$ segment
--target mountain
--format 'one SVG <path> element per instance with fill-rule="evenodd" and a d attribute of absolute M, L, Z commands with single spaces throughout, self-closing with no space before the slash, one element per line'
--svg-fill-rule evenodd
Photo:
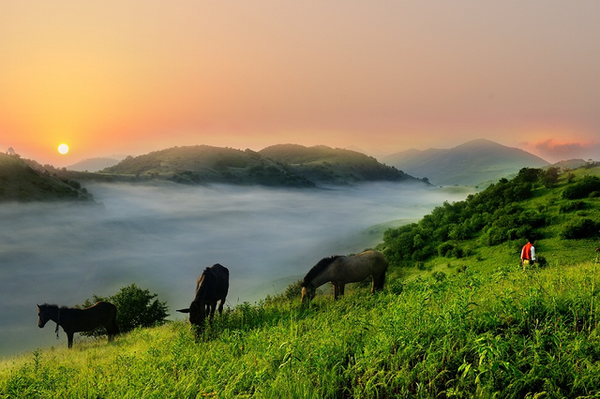
<path fill-rule="evenodd" d="M 79 171 L 85 171 L 96 172 L 115 165 L 119 163 L 123 159 L 109 158 L 90 158 L 76 163 L 67 167 L 68 170 Z"/>
<path fill-rule="evenodd" d="M 495 181 L 503 177 L 514 175 L 523 167 L 530 167 L 537 168 L 550 165 L 545 160 L 518 148 L 507 147 L 489 140 L 480 139 L 471 141 L 451 149 L 430 149 L 423 151 L 412 149 L 394 154 L 384 158 L 384 162 L 414 176 L 427 177 L 431 183 L 439 185 L 476 185 L 484 182 Z"/>
<path fill-rule="evenodd" d="M 268 147 L 258 152 L 264 157 L 290 165 L 294 171 L 319 184 L 348 184 L 371 181 L 421 181 L 395 168 L 381 164 L 374 158 L 359 152 L 342 149 L 335 149 L 325 146 L 306 147 L 301 145 L 291 144 L 282 144 Z"/>
<path fill-rule="evenodd" d="M 69 200 L 82 201 L 92 201 L 92 196 L 77 182 L 66 179 L 61 179 L 53 175 L 46 171 L 41 171 L 33 168 L 26 160 L 22 159 L 18 156 L 4 154 L 0 153 L 0 202 L 18 201 L 18 202 L 41 201 Z"/>
<path fill-rule="evenodd" d="M 135 157 L 130 156 L 114 166 L 104 169 L 102 173 L 122 175 L 133 175 L 139 178 L 165 178 L 179 183 L 190 184 L 220 183 L 237 184 L 257 184 L 269 186 L 314 187 L 314 183 L 303 176 L 296 173 L 288 166 L 263 157 L 258 153 L 248 149 L 244 151 L 230 148 L 224 148 L 201 145 L 197 146 L 175 147 Z"/>

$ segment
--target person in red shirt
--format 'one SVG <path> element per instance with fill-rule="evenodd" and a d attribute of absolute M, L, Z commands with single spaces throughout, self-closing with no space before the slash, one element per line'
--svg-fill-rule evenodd
<path fill-rule="evenodd" d="M 533 239 L 528 239 L 528 243 L 524 245 L 522 249 L 520 259 L 521 257 L 521 265 L 523 266 L 523 270 L 525 270 L 526 266 L 534 264 L 536 260 L 536 256 L 534 244 L 535 240 Z"/>

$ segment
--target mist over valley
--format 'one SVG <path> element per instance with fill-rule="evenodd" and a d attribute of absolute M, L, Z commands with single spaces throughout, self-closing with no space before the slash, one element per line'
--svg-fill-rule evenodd
<path fill-rule="evenodd" d="M 437 189 L 423 184 L 375 183 L 325 189 L 279 189 L 254 186 L 240 187 L 230 185 L 188 186 L 161 181 L 153 185 L 103 184 L 90 183 L 86 186 L 100 205 L 86 205 L 75 203 L 7 203 L 0 205 L 0 252 L 1 300 L 0 355 L 65 343 L 55 339 L 54 323 L 41 330 L 37 326 L 36 305 L 46 302 L 69 306 L 80 304 L 93 295 L 110 296 L 132 283 L 157 294 L 159 299 L 168 303 L 172 318 L 183 318 L 173 310 L 189 305 L 193 298 L 196 278 L 208 266 L 221 263 L 230 269 L 231 279 L 227 305 L 234 306 L 245 301 L 254 302 L 283 291 L 288 284 L 301 278 L 317 261 L 326 256 L 358 252 L 380 241 L 383 230 L 372 226 L 422 217 L 444 201 L 463 200 L 467 193 Z"/>

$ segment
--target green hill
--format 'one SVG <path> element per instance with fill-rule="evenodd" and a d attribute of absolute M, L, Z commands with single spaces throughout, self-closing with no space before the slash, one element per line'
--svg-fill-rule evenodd
<path fill-rule="evenodd" d="M 77 182 L 66 179 L 61 179 L 45 171 L 40 171 L 31 167 L 29 163 L 17 156 L 0 153 L 0 202 L 18 201 L 18 202 L 41 201 L 73 200 L 78 201 L 88 201 L 92 200 L 92 196 Z"/>
<path fill-rule="evenodd" d="M 371 296 L 366 283 L 353 284 L 337 302 L 328 294 L 318 295 L 308 308 L 301 308 L 298 285 L 292 283 L 285 292 L 255 305 L 243 303 L 218 316 L 197 340 L 185 320 L 152 329 L 139 329 L 118 338 L 112 343 L 90 341 L 67 350 L 64 344 L 0 361 L 0 397 L 160 397 L 361 398 L 384 397 L 455 398 L 530 398 L 596 397 L 600 396 L 599 271 L 598 238 L 600 165 L 590 166 L 562 174 L 534 169 L 524 169 L 511 181 L 504 179 L 461 202 L 442 205 L 417 223 L 388 230 L 379 249 L 385 251 L 391 262 L 384 291 Z M 518 251 L 525 235 L 536 234 L 538 253 L 545 261 L 525 271 L 518 263 Z"/>
<path fill-rule="evenodd" d="M 296 172 L 320 184 L 347 184 L 370 181 L 420 181 L 396 169 L 379 163 L 376 159 L 355 151 L 340 149 L 335 149 L 325 146 L 318 146 L 308 147 L 292 144 L 273 145 L 258 152 L 267 158 L 290 165 Z"/>
<path fill-rule="evenodd" d="M 179 183 L 195 184 L 214 183 L 245 184 L 256 184 L 272 186 L 314 187 L 314 183 L 293 171 L 286 165 L 264 158 L 259 154 L 250 150 L 243 151 L 229 148 L 223 148 L 207 146 L 190 146 L 186 147 L 175 147 L 135 157 L 128 157 L 116 165 L 105 169 L 101 172 L 109 174 L 130 175 L 145 178 L 167 178 Z"/>
<path fill-rule="evenodd" d="M 393 168 L 379 163 L 376 159 L 357 152 L 318 146 L 309 148 L 297 145 L 277 145 L 255 152 L 248 149 L 244 151 L 228 148 L 200 146 L 176 147 L 135 157 L 128 157 L 116 165 L 102 170 L 102 174 L 118 177 L 130 176 L 139 179 L 169 179 L 179 183 L 197 184 L 214 183 L 245 184 L 255 184 L 276 186 L 312 187 L 325 184 L 342 185 L 373 181 L 412 181 L 423 182 Z M 91 173 L 90 178 L 95 178 Z"/>

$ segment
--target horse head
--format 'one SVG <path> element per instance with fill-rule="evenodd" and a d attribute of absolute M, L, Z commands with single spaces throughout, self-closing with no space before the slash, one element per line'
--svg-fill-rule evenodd
<path fill-rule="evenodd" d="M 38 309 L 38 327 L 42 329 L 45 325 L 50 319 L 48 312 L 48 307 L 47 303 L 42 305 L 37 305 Z"/>
<path fill-rule="evenodd" d="M 193 301 L 189 308 L 181 309 L 176 310 L 182 313 L 189 313 L 189 319 L 191 324 L 198 326 L 203 326 L 206 315 L 205 309 L 205 305 L 199 301 Z"/>
<path fill-rule="evenodd" d="M 308 305 L 308 304 L 314 297 L 316 293 L 316 288 L 312 285 L 308 284 L 310 285 L 303 286 L 302 289 L 302 294 L 301 303 L 304 305 Z"/>
<path fill-rule="evenodd" d="M 205 305 L 202 301 L 193 301 L 190 306 L 190 315 L 189 319 L 191 324 L 201 327 L 204 325 L 204 321 L 206 316 Z"/>

